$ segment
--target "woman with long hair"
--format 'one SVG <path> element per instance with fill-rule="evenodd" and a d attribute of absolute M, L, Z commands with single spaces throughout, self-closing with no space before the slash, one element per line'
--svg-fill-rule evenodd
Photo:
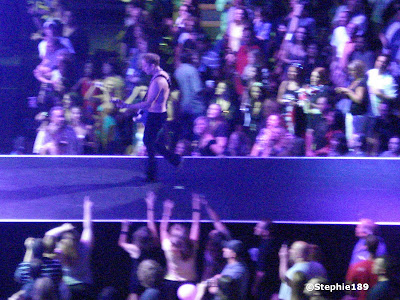
<path fill-rule="evenodd" d="M 90 259 L 93 246 L 92 213 L 93 202 L 91 202 L 88 196 L 85 196 L 83 204 L 83 230 L 80 236 L 74 226 L 70 223 L 66 223 L 60 226 L 50 230 L 45 234 L 45 238 L 60 238 L 54 251 L 57 253 L 63 267 L 63 280 L 70 290 L 72 300 L 92 299 L 92 278 L 90 266 Z"/>
<path fill-rule="evenodd" d="M 344 96 L 350 100 L 350 108 L 348 113 L 346 113 L 346 136 L 349 141 L 354 133 L 359 134 L 366 134 L 366 127 L 367 119 L 366 114 L 368 110 L 369 100 L 369 96 L 365 74 L 365 65 L 363 61 L 359 60 L 353 60 L 348 66 L 348 72 L 352 79 L 352 81 L 348 87 L 336 87 L 335 92 Z"/>
<path fill-rule="evenodd" d="M 305 118 L 304 113 L 298 105 L 298 94 L 300 89 L 302 85 L 302 75 L 303 67 L 298 64 L 291 64 L 287 70 L 287 80 L 282 81 L 279 87 L 277 97 L 277 102 L 284 106 L 284 117 L 287 128 L 289 132 L 298 136 L 302 136 L 304 134 L 305 126 Z"/>
<path fill-rule="evenodd" d="M 192 223 L 190 231 L 184 226 L 180 224 L 175 224 L 168 228 L 170 219 L 174 205 L 174 201 L 168 200 L 164 201 L 163 213 L 160 228 L 160 235 L 162 248 L 164 252 L 167 263 L 167 273 L 164 280 L 167 295 L 169 300 L 177 299 L 177 291 L 182 284 L 189 283 L 194 283 L 197 279 L 196 259 L 200 232 L 200 210 L 201 200 L 199 194 L 193 194 L 192 201 Z"/>
<path fill-rule="evenodd" d="M 307 57 L 307 51 L 308 33 L 306 27 L 298 27 L 295 31 L 293 36 L 293 40 L 285 43 L 279 58 L 279 63 L 283 68 L 283 70 L 287 70 L 287 67 L 293 64 L 299 64 L 304 65 Z"/>
<path fill-rule="evenodd" d="M 286 134 L 286 130 L 284 126 L 284 122 L 281 115 L 275 114 L 271 114 L 266 121 L 266 126 L 262 129 L 258 135 L 251 151 L 250 156 L 261 157 L 280 156 L 287 150 L 284 147 L 284 138 Z"/>
<path fill-rule="evenodd" d="M 329 84 L 329 77 L 327 69 L 320 67 L 316 67 L 311 73 L 310 80 L 310 84 L 304 85 L 302 89 L 299 92 L 299 105 L 303 105 L 303 110 L 306 115 L 307 121 L 307 128 L 315 128 L 322 113 L 317 103 L 317 99 L 324 97 L 328 97 L 332 94 L 332 90 Z"/>
<path fill-rule="evenodd" d="M 140 296 L 146 289 L 141 285 L 137 274 L 139 264 L 143 261 L 150 259 L 155 261 L 162 265 L 164 262 L 163 255 L 161 251 L 160 243 L 156 226 L 154 220 L 154 204 L 156 197 L 154 192 L 150 191 L 146 195 L 145 199 L 147 207 L 147 220 L 148 218 L 147 226 L 140 226 L 132 235 L 132 240 L 129 244 L 127 240 L 130 225 L 128 221 L 124 221 L 121 225 L 121 230 L 118 245 L 128 253 L 132 260 L 132 266 L 128 300 L 138 300 Z"/>

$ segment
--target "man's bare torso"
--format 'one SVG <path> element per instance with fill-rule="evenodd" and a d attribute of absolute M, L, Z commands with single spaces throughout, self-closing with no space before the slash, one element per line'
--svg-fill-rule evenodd
<path fill-rule="evenodd" d="M 170 88 L 168 83 L 167 78 L 169 79 L 169 75 L 165 71 L 161 70 L 161 71 L 154 75 L 149 87 L 147 96 L 151 102 L 151 106 L 147 111 L 157 113 L 162 113 L 167 111 L 167 102 L 170 92 Z"/>

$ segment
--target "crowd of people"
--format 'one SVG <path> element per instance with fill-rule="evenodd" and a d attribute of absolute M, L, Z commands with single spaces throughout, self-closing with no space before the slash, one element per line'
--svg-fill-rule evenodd
<path fill-rule="evenodd" d="M 143 143 L 143 130 L 147 115 L 146 111 L 138 114 L 136 110 L 116 107 L 112 100 L 118 99 L 127 104 L 136 104 L 146 97 L 151 77 L 143 70 L 141 57 L 148 52 L 159 55 L 161 68 L 168 73 L 172 81 L 167 106 L 167 119 L 163 133 L 164 142 L 169 150 L 180 155 L 209 156 L 252 156 L 263 157 L 286 156 L 372 156 L 395 157 L 400 155 L 400 127 L 398 98 L 400 23 L 400 1 L 377 1 L 347 0 L 341 5 L 334 3 L 315 3 L 293 0 L 286 4 L 278 1 L 264 2 L 237 0 L 215 2 L 216 9 L 221 12 L 220 35 L 212 41 L 202 26 L 200 4 L 194 0 L 186 0 L 182 2 L 155 1 L 151 8 L 146 1 L 134 0 L 126 3 L 126 20 L 114 51 L 94 50 L 89 53 L 89 28 L 82 28 L 76 10 L 71 3 L 60 1 L 32 1 L 29 11 L 39 30 L 31 38 L 39 40 L 38 47 L 40 62 L 33 72 L 40 85 L 36 103 L 38 112 L 35 117 L 38 127 L 33 153 L 44 154 L 117 154 L 146 155 L 146 147 Z M 326 12 L 322 17 L 321 8 Z"/>
<path fill-rule="evenodd" d="M 181 223 L 169 224 L 173 212 L 174 202 L 168 199 L 163 202 L 162 217 L 159 226 L 155 221 L 156 194 L 151 191 L 146 194 L 147 224 L 131 230 L 129 221 L 123 221 L 117 244 L 128 253 L 132 263 L 129 281 L 129 294 L 125 296 L 121 291 L 122 286 L 109 286 L 103 289 L 99 295 L 95 294 L 91 269 L 92 251 L 95 243 L 92 222 L 92 202 L 85 196 L 83 207 L 83 230 L 80 235 L 75 227 L 68 222 L 46 232 L 43 238 L 27 238 L 25 242 L 26 252 L 22 262 L 16 267 L 15 280 L 21 285 L 21 289 L 9 298 L 10 300 L 41 299 L 73 299 L 81 300 L 90 299 L 193 300 L 218 299 L 237 300 L 258 299 L 262 300 L 277 299 L 287 300 L 300 299 L 330 299 L 346 296 L 345 300 L 356 299 L 400 299 L 400 263 L 395 257 L 388 255 L 384 240 L 377 235 L 377 227 L 371 219 L 361 219 L 355 229 L 355 235 L 358 240 L 353 250 L 346 275 L 345 282 L 349 288 L 335 295 L 329 287 L 328 273 L 324 266 L 323 256 L 319 246 L 298 240 L 290 244 L 279 235 L 274 223 L 267 219 L 256 222 L 253 233 L 258 238 L 258 247 L 252 248 L 234 236 L 223 222 L 204 196 L 194 193 L 192 197 L 192 218 L 190 228 Z M 200 239 L 201 216 L 204 211 L 212 221 L 214 228 L 206 236 Z M 205 243 L 201 247 L 199 240 Z"/>

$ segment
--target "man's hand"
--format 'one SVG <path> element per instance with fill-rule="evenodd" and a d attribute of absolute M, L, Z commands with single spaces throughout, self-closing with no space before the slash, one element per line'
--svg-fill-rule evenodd
<path fill-rule="evenodd" d="M 283 244 L 280 249 L 279 252 L 279 256 L 280 260 L 286 260 L 286 262 L 289 258 L 289 255 L 288 246 L 285 244 Z"/>

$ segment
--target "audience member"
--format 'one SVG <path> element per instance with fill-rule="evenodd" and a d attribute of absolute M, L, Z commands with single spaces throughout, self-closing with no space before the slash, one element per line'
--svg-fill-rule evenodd
<path fill-rule="evenodd" d="M 228 140 L 227 146 L 224 152 L 224 155 L 233 157 L 242 156 L 247 156 L 250 154 L 251 148 L 251 143 L 250 139 L 244 132 L 240 131 L 234 131 L 230 136 Z"/>
<path fill-rule="evenodd" d="M 398 136 L 393 136 L 393 137 L 389 139 L 388 146 L 388 150 L 384 152 L 379 156 L 383 157 L 399 157 L 400 155 L 400 137 Z"/>
<path fill-rule="evenodd" d="M 287 80 L 282 81 L 279 87 L 277 97 L 277 102 L 284 106 L 284 115 L 286 126 L 289 132 L 298 136 L 304 135 L 306 121 L 305 119 L 305 115 L 302 108 L 298 104 L 298 100 L 299 90 L 302 85 L 302 75 L 303 67 L 297 64 L 293 64 L 288 67 L 287 72 Z"/>
<path fill-rule="evenodd" d="M 385 55 L 379 55 L 376 59 L 374 69 L 369 70 L 367 73 L 367 82 L 369 94 L 370 102 L 369 108 L 369 112 L 372 117 L 376 117 L 379 116 L 378 106 L 382 101 L 387 100 L 394 104 L 394 102 L 397 98 L 398 94 L 398 86 L 392 75 L 390 73 L 387 68 L 390 61 L 389 57 Z"/>
<path fill-rule="evenodd" d="M 308 33 L 306 27 L 298 27 L 294 34 L 293 41 L 289 41 L 286 43 L 280 58 L 283 64 L 283 69 L 286 70 L 289 65 L 297 64 L 304 65 L 306 60 L 307 54 L 307 37 Z"/>
<path fill-rule="evenodd" d="M 360 219 L 360 220 L 355 229 L 355 236 L 359 239 L 354 248 L 352 254 L 350 265 L 354 264 L 361 261 L 368 259 L 370 254 L 367 250 L 366 245 L 366 238 L 368 235 L 372 235 L 376 234 L 377 227 L 373 221 L 369 219 Z M 380 238 L 379 243 L 376 254 L 376 256 L 382 256 L 386 254 L 386 246 L 382 238 Z"/>
<path fill-rule="evenodd" d="M 365 135 L 363 134 L 353 134 L 352 138 L 348 141 L 349 147 L 349 151 L 347 155 L 347 156 L 352 157 L 364 157 L 368 156 L 367 150 L 367 139 Z"/>
<path fill-rule="evenodd" d="M 192 152 L 192 146 L 190 141 L 186 139 L 180 139 L 176 144 L 175 151 L 174 153 L 179 155 L 182 156 L 190 156 Z"/>
<path fill-rule="evenodd" d="M 69 155 L 80 154 L 82 153 L 82 149 L 79 144 L 76 134 L 73 128 L 66 123 L 64 113 L 65 113 L 63 108 L 59 106 L 54 106 L 50 111 L 50 122 L 44 130 L 43 132 L 39 131 L 37 137 L 37 148 L 40 154 L 49 155 Z"/>
<path fill-rule="evenodd" d="M 222 155 L 225 150 L 226 142 L 225 140 L 224 145 L 222 143 L 225 139 L 220 138 L 220 143 L 217 142 L 216 138 L 212 135 L 209 121 L 207 117 L 202 116 L 195 119 L 194 124 L 193 130 L 195 137 L 193 144 L 193 149 L 192 156 L 217 156 Z"/>
<path fill-rule="evenodd" d="M 256 141 L 253 146 L 250 156 L 262 157 L 279 156 L 287 156 L 287 150 L 285 146 L 284 139 L 286 133 L 286 129 L 282 125 L 283 121 L 279 115 L 270 115 L 266 122 L 266 127 L 261 130 L 257 137 Z"/>
<path fill-rule="evenodd" d="M 336 24 L 338 14 L 343 11 L 348 11 L 349 13 L 350 22 L 357 25 L 358 28 L 357 33 L 358 35 L 362 35 L 366 33 L 368 25 L 368 19 L 364 12 L 364 5 L 362 1 L 360 0 L 346 0 L 344 5 L 339 6 L 337 10 L 336 9 L 336 14 L 333 20 L 333 23 Z"/>
<path fill-rule="evenodd" d="M 200 100 L 199 94 L 203 87 L 198 70 L 193 66 L 190 52 L 185 52 L 180 56 L 181 64 L 175 71 L 174 76 L 178 83 L 180 94 L 180 114 L 178 118 L 181 125 L 181 129 L 182 131 L 181 136 L 190 140 L 192 140 L 192 135 L 191 128 L 193 127 L 193 123 L 196 118 L 204 114 L 205 110 L 205 104 Z"/>
<path fill-rule="evenodd" d="M 259 131 L 263 125 L 263 121 L 265 120 L 265 116 L 263 110 L 263 106 L 267 100 L 266 97 L 267 92 L 262 83 L 260 82 L 254 82 L 249 86 L 247 91 L 243 94 L 242 101 L 242 105 L 241 110 L 243 114 L 243 126 L 246 130 L 246 131 L 252 139 L 255 139 L 256 135 Z"/>
<path fill-rule="evenodd" d="M 384 100 L 379 104 L 378 108 L 379 116 L 377 117 L 373 127 L 371 135 L 372 137 L 372 147 L 373 145 L 372 154 L 375 155 L 379 155 L 384 152 L 388 150 L 388 144 L 391 137 L 396 135 L 400 135 L 400 119 L 393 114 L 391 106 L 388 101 Z"/>
<path fill-rule="evenodd" d="M 216 143 L 221 149 L 225 150 L 228 140 L 228 125 L 222 113 L 221 106 L 217 104 L 210 104 L 207 109 L 206 115 L 209 122 L 210 129 L 210 133 L 215 139 Z"/>
<path fill-rule="evenodd" d="M 132 265 L 129 290 L 129 299 L 138 299 L 145 291 L 143 287 L 150 288 L 159 287 L 159 280 L 152 279 L 156 281 L 152 284 L 147 281 L 146 270 L 150 273 L 153 269 L 155 271 L 160 268 L 159 264 L 163 263 L 163 256 L 156 226 L 154 220 L 154 210 L 155 196 L 154 192 L 151 191 L 146 194 L 145 200 L 147 205 L 147 218 L 148 220 L 147 227 L 140 227 L 132 234 L 132 242 L 128 243 L 127 238 L 129 231 L 129 221 L 124 221 L 121 225 L 121 230 L 118 245 L 128 253 L 132 260 Z M 147 261 L 142 267 L 143 269 L 139 272 L 141 263 Z M 139 273 L 143 273 L 143 278 L 139 278 Z M 146 281 L 146 284 L 141 284 L 142 281 Z M 163 277 L 163 272 L 161 272 L 161 280 Z M 151 293 L 147 290 L 147 294 Z"/>
<path fill-rule="evenodd" d="M 310 267 L 310 263 L 307 261 L 310 251 L 310 247 L 306 242 L 300 241 L 295 241 L 291 246 L 289 252 L 287 244 L 283 244 L 279 252 L 279 275 L 282 282 L 279 293 L 279 299 L 286 300 L 290 300 L 292 292 L 291 282 L 295 273 L 299 271 L 304 273 L 307 280 L 317 276 L 326 277 L 326 271 L 322 275 L 320 269 L 314 269 Z M 290 262 L 294 264 L 289 268 L 289 265 Z"/>
<path fill-rule="evenodd" d="M 234 52 L 238 52 L 242 42 L 244 30 L 245 26 L 248 25 L 248 17 L 247 10 L 242 6 L 237 6 L 239 7 L 234 7 L 234 14 L 233 21 L 228 24 L 227 32 L 228 38 L 228 45 L 230 49 Z"/>
<path fill-rule="evenodd" d="M 329 84 L 328 72 L 325 68 L 317 67 L 311 74 L 310 81 L 310 85 L 304 85 L 303 87 L 299 92 L 299 105 L 303 107 L 303 111 L 307 116 L 307 128 L 313 128 L 315 125 L 321 114 L 317 100 L 321 97 L 327 97 L 329 98 L 332 93 L 332 90 Z"/>
<path fill-rule="evenodd" d="M 89 44 L 88 39 L 86 33 L 83 29 L 79 24 L 78 18 L 73 10 L 67 9 L 63 11 L 62 22 L 63 23 L 62 30 L 62 36 L 70 41 L 75 53 L 78 65 L 82 66 L 88 57 L 87 57 L 89 50 Z"/>
<path fill-rule="evenodd" d="M 90 259 L 93 246 L 92 212 L 93 202 L 86 196 L 83 202 L 83 230 L 80 237 L 74 226 L 70 223 L 66 223 L 58 227 L 52 229 L 45 233 L 45 237 L 50 238 L 60 238 L 55 250 L 63 266 L 63 280 L 69 288 L 71 295 L 71 300 L 78 300 L 91 299 L 93 291 L 92 290 L 92 275 L 90 265 Z"/>
<path fill-rule="evenodd" d="M 214 96 L 210 104 L 213 103 L 218 104 L 221 108 L 222 114 L 229 124 L 231 128 L 238 123 L 238 101 L 236 93 L 234 89 L 233 83 L 229 81 L 221 81 L 216 85 Z"/>
<path fill-rule="evenodd" d="M 372 51 L 368 49 L 366 41 L 366 36 L 356 36 L 355 39 L 354 51 L 350 54 L 349 59 L 349 61 L 359 60 L 363 61 L 366 67 L 366 71 L 367 71 L 373 68 L 375 60 L 375 56 L 373 52 Z"/>
<path fill-rule="evenodd" d="M 177 291 L 180 286 L 186 283 L 195 283 L 197 278 L 196 269 L 196 260 L 198 245 L 200 226 L 199 222 L 200 216 L 201 199 L 198 194 L 193 194 L 192 205 L 192 225 L 189 233 L 187 228 L 180 224 L 174 224 L 168 229 L 168 225 L 174 204 L 171 200 L 167 200 L 164 202 L 163 215 L 160 227 L 160 235 L 161 243 L 167 262 L 167 271 L 164 282 L 166 290 L 167 299 L 174 299 L 178 300 L 177 295 Z"/>
<path fill-rule="evenodd" d="M 231 240 L 231 236 L 229 231 L 223 223 L 221 222 L 219 217 L 215 210 L 211 208 L 208 201 L 203 197 L 202 202 L 209 216 L 213 222 L 214 229 L 209 232 L 205 248 L 203 260 L 203 270 L 201 278 L 202 281 L 209 279 L 213 277 L 218 274 L 220 274 L 224 267 L 226 262 L 223 256 L 223 245 L 225 241 Z"/>
<path fill-rule="evenodd" d="M 350 265 L 346 275 L 346 283 L 351 284 L 368 284 L 368 287 L 371 288 L 375 286 L 377 282 L 377 274 L 373 273 L 372 269 L 376 255 L 377 250 L 380 242 L 378 237 L 371 234 L 365 237 L 365 241 L 367 249 L 369 255 L 366 259 Z M 354 296 L 358 299 L 366 299 L 367 297 L 368 289 L 363 289 L 359 290 L 350 292 Z"/>
<path fill-rule="evenodd" d="M 369 289 L 367 297 L 368 300 L 393 300 L 399 297 L 400 293 L 399 286 L 399 281 L 400 265 L 397 259 L 393 257 L 387 256 L 376 257 L 373 264 L 372 269 L 373 274 L 378 275 L 378 280 L 377 284 L 373 287 Z"/>
<path fill-rule="evenodd" d="M 273 223 L 269 220 L 263 220 L 258 222 L 254 228 L 254 235 L 260 239 L 260 243 L 258 249 L 255 277 L 253 283 L 251 291 L 252 296 L 256 299 L 262 300 L 263 299 L 270 299 L 273 294 L 279 290 L 279 281 L 278 253 L 279 247 L 275 235 Z"/>
<path fill-rule="evenodd" d="M 147 259 L 142 261 L 138 266 L 137 275 L 141 285 L 146 288 L 140 297 L 141 300 L 160 300 L 165 299 L 166 295 L 163 289 L 163 285 L 164 270 L 158 262 L 151 260 Z"/>
<path fill-rule="evenodd" d="M 232 240 L 225 242 L 223 249 L 223 257 L 226 259 L 227 263 L 221 273 L 216 275 L 212 278 L 200 284 L 200 293 L 204 293 L 205 287 L 208 287 L 209 292 L 214 295 L 214 300 L 229 299 L 235 299 L 242 300 L 247 299 L 247 293 L 249 278 L 249 274 L 246 266 L 243 261 L 243 255 L 245 251 L 243 243 L 239 240 Z M 203 298 L 195 298 L 199 300 Z"/>
<path fill-rule="evenodd" d="M 36 281 L 41 278 L 48 278 L 52 284 L 55 294 L 59 295 L 60 299 L 67 299 L 68 295 L 64 293 L 61 293 L 61 288 L 63 272 L 61 264 L 59 260 L 50 257 L 51 254 L 43 239 L 28 238 L 25 241 L 26 252 L 22 263 L 19 264 L 14 275 L 16 281 L 22 285 L 21 291 L 24 291 L 24 295 L 27 299 L 34 298 Z"/>
<path fill-rule="evenodd" d="M 350 106 L 349 110 L 346 114 L 346 136 L 349 141 L 353 133 L 360 134 L 366 134 L 367 128 L 367 114 L 369 102 L 367 84 L 365 76 L 365 65 L 361 60 L 356 60 L 351 62 L 348 66 L 348 71 L 353 80 L 348 87 L 338 87 L 335 89 L 335 93 L 342 94 L 350 100 Z"/>
<path fill-rule="evenodd" d="M 301 271 L 297 271 L 293 274 L 293 278 L 291 281 L 291 289 L 292 287 L 291 296 L 290 300 L 301 300 L 305 298 L 304 292 L 305 288 L 304 289 L 306 282 L 307 284 L 307 278 L 305 273 Z"/>

